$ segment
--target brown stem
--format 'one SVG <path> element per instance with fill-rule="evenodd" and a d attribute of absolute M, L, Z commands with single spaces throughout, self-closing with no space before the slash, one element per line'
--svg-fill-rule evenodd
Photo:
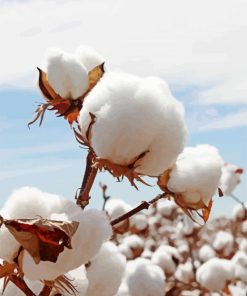
<path fill-rule="evenodd" d="M 43 287 L 42 291 L 40 292 L 39 296 L 49 296 L 52 290 L 52 287 L 45 284 Z"/>
<path fill-rule="evenodd" d="M 149 201 L 142 201 L 141 204 L 134 208 L 128 212 L 115 219 L 110 222 L 112 226 L 113 226 L 123 221 L 124 220 L 129 218 L 139 212 L 150 207 L 150 205 L 155 203 L 162 198 L 166 198 L 164 197 L 168 194 L 167 193 L 163 193 L 156 196 L 156 197 Z"/>
<path fill-rule="evenodd" d="M 32 291 L 27 285 L 23 279 L 22 277 L 15 275 L 10 275 L 9 278 L 9 280 L 15 284 L 25 295 L 30 296 L 36 296 Z"/>
<path fill-rule="evenodd" d="M 92 166 L 93 163 L 92 162 L 94 156 L 92 151 L 89 151 L 86 162 L 86 168 L 83 179 L 79 194 L 76 198 L 77 200 L 77 204 L 81 206 L 84 209 L 89 203 L 90 196 L 89 195 L 90 191 L 94 181 L 97 174 L 97 169 L 93 167 Z"/>
<path fill-rule="evenodd" d="M 107 185 L 100 183 L 99 186 L 100 186 L 102 190 L 102 194 L 104 202 L 103 201 L 102 211 L 106 210 L 105 209 L 106 204 L 107 202 L 110 198 L 110 196 L 106 195 L 107 187 Z"/>

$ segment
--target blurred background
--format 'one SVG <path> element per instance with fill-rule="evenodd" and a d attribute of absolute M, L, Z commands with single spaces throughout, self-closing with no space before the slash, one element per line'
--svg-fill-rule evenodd
<path fill-rule="evenodd" d="M 247 21 L 246 16 L 247 2 L 239 0 L 209 0 L 205 1 L 191 0 L 184 1 L 148 0 L 103 0 L 36 0 L 28 1 L 0 0 L 0 34 L 1 38 L 0 57 L 0 169 L 0 207 L 14 189 L 24 186 L 35 186 L 45 191 L 59 194 L 73 199 L 77 188 L 80 186 L 85 164 L 85 151 L 80 148 L 66 122 L 62 119 L 57 119 L 53 113 L 46 114 L 46 119 L 42 126 L 33 125 L 29 131 L 27 124 L 33 117 L 37 103 L 43 100 L 36 86 L 38 74 L 36 67 L 42 67 L 46 47 L 59 47 L 72 53 L 79 44 L 91 45 L 105 57 L 107 69 L 119 69 L 142 76 L 153 75 L 160 76 L 168 82 L 175 97 L 184 103 L 186 114 L 186 120 L 189 131 L 188 145 L 209 144 L 216 146 L 226 162 L 233 163 L 242 168 L 247 169 L 247 106 L 247 61 L 246 57 L 247 47 Z M 91 206 L 100 208 L 102 204 L 101 190 L 98 185 L 99 180 L 108 185 L 108 192 L 111 196 L 123 199 L 133 205 L 142 200 L 148 200 L 157 194 L 159 190 L 155 187 L 140 186 L 138 192 L 126 182 L 118 183 L 107 173 L 99 175 L 92 192 Z M 216 197 L 211 217 L 230 214 L 235 202 L 228 197 L 222 198 Z M 246 174 L 242 174 L 242 181 L 234 193 L 243 201 L 247 201 L 247 182 Z M 156 182 L 148 179 L 152 185 Z"/>

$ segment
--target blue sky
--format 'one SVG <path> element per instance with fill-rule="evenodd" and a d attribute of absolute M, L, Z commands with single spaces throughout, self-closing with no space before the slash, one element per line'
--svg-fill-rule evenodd
<path fill-rule="evenodd" d="M 36 87 L 37 74 L 36 66 L 42 66 L 45 49 L 51 46 L 60 47 L 71 52 L 80 44 L 88 44 L 93 46 L 106 57 L 106 62 L 109 68 L 117 68 L 140 75 L 158 75 L 168 81 L 175 96 L 184 103 L 186 111 L 186 120 L 189 130 L 188 145 L 206 143 L 216 146 L 225 160 L 247 169 L 247 116 L 246 55 L 247 45 L 245 39 L 247 28 L 245 13 L 247 7 L 245 1 L 199 1 L 189 0 L 185 3 L 178 1 L 114 1 L 110 0 L 100 1 L 44 1 L 34 0 L 32 1 L 0 1 L 0 33 L 2 37 L 0 56 L 1 71 L 0 76 L 0 181 L 0 206 L 14 189 L 26 185 L 38 187 L 45 191 L 56 193 L 72 198 L 81 182 L 85 158 L 85 151 L 79 147 L 70 128 L 63 119 L 56 118 L 51 112 L 47 114 L 42 128 L 35 125 L 28 129 L 27 122 L 32 118 L 37 102 L 41 102 L 42 98 Z M 101 207 L 101 194 L 98 184 L 100 180 L 109 185 L 109 194 L 135 204 L 144 199 L 149 199 L 158 192 L 158 188 L 141 186 L 138 192 L 126 182 L 118 183 L 107 173 L 99 175 L 92 192 L 92 206 Z M 215 198 L 214 214 L 229 214 L 234 203 L 228 198 L 223 199 Z M 247 200 L 246 174 L 235 193 L 243 200 Z"/>

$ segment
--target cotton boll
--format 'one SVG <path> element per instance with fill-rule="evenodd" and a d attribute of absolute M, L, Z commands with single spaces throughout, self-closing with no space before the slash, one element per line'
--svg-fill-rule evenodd
<path fill-rule="evenodd" d="M 175 201 L 163 200 L 159 200 L 157 203 L 157 210 L 162 216 L 169 217 L 171 216 L 174 210 L 177 207 L 175 203 L 173 202 Z"/>
<path fill-rule="evenodd" d="M 48 80 L 55 92 L 65 99 L 76 99 L 81 96 L 87 91 L 88 87 L 88 74 L 86 69 L 73 55 L 69 54 L 57 49 L 51 49 L 47 51 L 47 74 Z"/>
<path fill-rule="evenodd" d="M 86 263 L 97 254 L 103 242 L 107 241 L 110 237 L 112 233 L 111 227 L 105 213 L 94 209 L 83 211 L 78 206 L 78 213 L 71 216 L 68 214 L 68 220 L 80 222 L 78 229 L 71 239 L 72 249 L 65 248 L 63 252 L 60 254 L 56 263 L 42 261 L 38 264 L 35 264 L 33 260 L 29 254 L 26 251 L 23 258 L 23 270 L 25 275 L 32 280 L 52 280 L 60 275 L 70 271 Z M 65 216 L 62 214 L 61 218 Z"/>
<path fill-rule="evenodd" d="M 119 252 L 124 255 L 127 259 L 132 259 L 134 258 L 134 254 L 129 245 L 125 244 L 122 244 L 118 245 Z"/>
<path fill-rule="evenodd" d="M 13 236 L 3 224 L 2 227 L 0 229 L 0 258 L 11 263 L 12 263 L 15 258 L 18 254 L 18 251 L 20 247 L 20 245 Z"/>
<path fill-rule="evenodd" d="M 130 249 L 131 249 L 135 257 L 141 256 L 139 255 L 143 252 L 144 246 L 144 241 L 139 236 L 135 235 L 131 235 L 126 237 L 125 237 L 122 242 L 122 244 L 128 245 Z"/>
<path fill-rule="evenodd" d="M 247 239 L 243 239 L 239 245 L 239 250 L 245 252 L 247 255 Z"/>
<path fill-rule="evenodd" d="M 233 236 L 229 232 L 223 231 L 219 231 L 216 235 L 215 239 L 213 242 L 213 247 L 216 251 L 221 252 L 226 256 L 229 256 L 233 250 L 234 240 Z"/>
<path fill-rule="evenodd" d="M 219 186 L 225 195 L 231 195 L 234 190 L 236 187 L 240 182 L 240 177 L 243 172 L 243 170 L 236 166 L 232 164 L 226 163 L 222 169 L 222 175 L 221 177 Z"/>
<path fill-rule="evenodd" d="M 128 296 L 130 295 L 129 292 L 128 286 L 126 282 L 127 281 L 122 281 L 122 282 L 116 295 L 117 296 Z"/>
<path fill-rule="evenodd" d="M 86 270 L 84 264 L 76 269 L 73 270 L 66 274 L 67 277 L 71 280 L 72 280 L 72 285 L 76 288 L 77 292 L 76 295 L 81 296 L 86 296 L 86 294 L 88 286 L 88 280 L 86 274 Z M 71 293 L 69 292 L 63 291 L 63 296 L 71 296 Z"/>
<path fill-rule="evenodd" d="M 96 50 L 88 46 L 79 46 L 76 50 L 75 55 L 80 62 L 86 67 L 87 71 L 89 71 L 96 67 L 104 62 L 103 58 L 100 55 Z"/>
<path fill-rule="evenodd" d="M 158 296 L 163 296 L 165 289 L 165 277 L 163 272 L 161 268 L 152 264 L 151 264 L 149 260 L 139 258 L 133 261 L 128 262 L 126 273 L 127 271 L 126 279 L 127 277 L 127 282 L 129 289 L 129 296 L 149 296 L 153 295 Z"/>
<path fill-rule="evenodd" d="M 113 296 L 117 292 L 119 287 L 125 270 L 126 264 L 126 260 L 124 256 L 120 254 L 117 247 L 111 242 L 106 242 L 108 243 L 103 244 L 98 254 L 90 261 L 90 265 L 87 269 L 87 277 L 89 281 L 89 284 L 86 296 L 99 296 L 97 295 L 106 296 Z"/>
<path fill-rule="evenodd" d="M 142 154 L 146 152 L 144 156 L 136 162 L 135 171 L 141 174 L 151 176 L 158 176 L 172 165 L 183 148 L 186 136 L 186 131 L 184 125 L 183 112 L 183 108 L 181 104 L 173 98 L 167 85 L 160 79 L 151 77 L 143 79 L 129 74 L 118 72 L 110 72 L 105 74 L 94 88 L 85 99 L 83 108 L 80 113 L 80 125 L 83 137 L 85 137 L 91 121 L 90 112 L 96 116 L 96 120 L 91 128 L 91 137 L 90 142 L 97 156 L 118 165 L 130 165 Z"/>
<path fill-rule="evenodd" d="M 165 246 L 161 245 L 153 254 L 151 260 L 152 263 L 157 265 L 161 267 L 165 273 L 167 277 L 168 277 L 174 274 L 176 270 L 178 262 L 179 262 L 179 255 L 178 251 L 174 248 L 167 246 Z"/>
<path fill-rule="evenodd" d="M 147 217 L 143 214 L 139 214 L 135 215 L 130 219 L 131 223 L 130 222 L 131 226 L 132 226 L 138 231 L 136 232 L 141 231 L 142 231 L 146 229 L 147 229 L 148 225 Z"/>
<path fill-rule="evenodd" d="M 213 258 L 217 255 L 216 254 L 213 248 L 208 245 L 206 245 L 206 244 L 202 246 L 199 251 L 198 255 L 201 261 L 205 262 L 212 258 Z"/>
<path fill-rule="evenodd" d="M 43 218 L 49 218 L 52 213 L 59 213 L 63 212 L 67 208 L 76 208 L 77 206 L 73 203 L 58 195 L 47 193 L 42 191 L 37 188 L 33 187 L 22 187 L 21 189 L 15 190 L 5 203 L 1 211 L 1 215 L 5 218 L 11 219 L 26 218 L 35 218 L 36 216 L 40 216 Z"/>
<path fill-rule="evenodd" d="M 246 209 L 246 211 L 245 211 L 243 206 L 241 204 L 237 204 L 233 207 L 233 211 L 232 215 L 235 220 L 241 220 L 245 218 L 245 213 L 247 210 L 247 203 L 244 204 L 244 205 Z"/>
<path fill-rule="evenodd" d="M 239 251 L 234 255 L 232 259 L 233 267 L 234 271 L 235 279 L 238 279 L 246 283 L 247 283 L 247 255 L 243 252 Z"/>
<path fill-rule="evenodd" d="M 246 296 L 247 290 L 247 289 L 238 287 L 233 285 L 229 285 L 229 289 L 232 296 Z"/>
<path fill-rule="evenodd" d="M 167 186 L 170 191 L 181 194 L 184 203 L 193 208 L 201 208 L 205 205 L 208 206 L 211 199 L 217 189 L 221 175 L 221 170 L 223 165 L 223 161 L 216 148 L 208 145 L 197 145 L 199 146 L 185 148 L 178 158 L 175 166 L 170 172 Z"/>
<path fill-rule="evenodd" d="M 197 269 L 196 278 L 197 282 L 203 287 L 213 292 L 214 291 L 220 291 L 224 289 L 228 281 L 232 280 L 234 277 L 234 272 L 233 267 L 231 261 L 223 259 L 216 258 L 212 258 L 202 265 Z"/>
<path fill-rule="evenodd" d="M 192 262 L 187 262 L 184 264 L 179 264 L 177 269 L 175 273 L 175 278 L 185 283 L 189 283 L 189 282 L 193 281 L 194 277 L 193 267 L 191 263 Z"/>

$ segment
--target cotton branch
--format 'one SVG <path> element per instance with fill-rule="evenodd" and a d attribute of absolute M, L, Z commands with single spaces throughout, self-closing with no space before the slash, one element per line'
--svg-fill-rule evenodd
<path fill-rule="evenodd" d="M 49 296 L 52 290 L 52 287 L 48 285 L 45 284 L 43 287 L 42 291 L 39 293 L 39 296 Z"/>
<path fill-rule="evenodd" d="M 9 280 L 15 284 L 26 296 L 36 296 L 32 291 L 27 285 L 23 279 L 22 277 L 15 275 L 9 275 Z M 44 294 L 39 294 L 42 295 Z"/>
<path fill-rule="evenodd" d="M 166 197 L 169 194 L 165 193 L 163 193 L 156 196 L 156 197 L 149 201 L 142 201 L 141 204 L 134 208 L 128 212 L 115 219 L 111 221 L 111 225 L 113 226 L 127 219 L 141 211 L 145 209 L 148 209 L 150 206 L 151 205 L 155 203 L 159 200 Z"/>
<path fill-rule="evenodd" d="M 107 202 L 111 197 L 111 196 L 106 195 L 107 187 L 108 189 L 107 185 L 100 183 L 99 186 L 101 187 L 102 191 L 103 200 L 104 200 L 102 208 L 103 212 L 105 210 L 105 206 Z"/>
<path fill-rule="evenodd" d="M 79 194 L 80 195 L 76 196 L 77 202 L 77 204 L 81 206 L 84 209 L 89 203 L 90 196 L 89 195 L 91 188 L 94 182 L 95 178 L 97 174 L 97 169 L 93 167 L 92 166 L 93 153 L 90 150 L 87 157 L 87 159 L 86 168 L 83 179 Z"/>

